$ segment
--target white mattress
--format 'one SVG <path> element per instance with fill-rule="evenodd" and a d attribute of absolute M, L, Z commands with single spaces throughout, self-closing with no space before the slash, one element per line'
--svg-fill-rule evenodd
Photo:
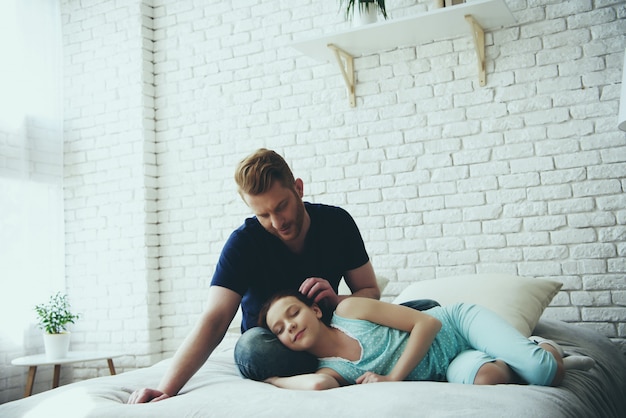
<path fill-rule="evenodd" d="M 432 382 L 394 382 L 352 386 L 319 392 L 284 390 L 270 385 L 240 378 L 233 361 L 232 350 L 215 353 L 176 397 L 157 403 L 138 405 L 124 404 L 135 388 L 157 386 L 171 360 L 166 360 L 147 368 L 112 376 L 96 378 L 68 385 L 23 399 L 0 405 L 0 416 L 6 417 L 266 417 L 296 416 L 300 417 L 404 417 L 409 416 L 432 417 L 541 417 L 626 418 L 626 359 L 619 349 L 606 338 L 591 330 L 552 320 L 541 320 L 534 333 L 557 341 L 566 348 L 594 357 L 598 364 L 593 370 L 568 372 L 562 386 L 557 388 L 520 385 L 479 386 Z"/>

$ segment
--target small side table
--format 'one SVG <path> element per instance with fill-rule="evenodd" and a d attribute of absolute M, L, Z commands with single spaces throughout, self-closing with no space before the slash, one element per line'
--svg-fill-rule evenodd
<path fill-rule="evenodd" d="M 52 388 L 59 387 L 60 371 L 61 365 L 66 364 L 107 359 L 107 362 L 111 376 L 116 374 L 115 368 L 113 362 L 113 358 L 120 357 L 124 355 L 120 353 L 84 351 L 75 351 L 68 353 L 67 357 L 60 359 L 48 360 L 45 354 L 40 354 L 22 357 L 12 360 L 11 364 L 15 366 L 29 366 L 29 371 L 24 396 L 25 397 L 32 395 L 35 377 L 38 366 L 50 365 L 54 365 L 54 370 Z"/>

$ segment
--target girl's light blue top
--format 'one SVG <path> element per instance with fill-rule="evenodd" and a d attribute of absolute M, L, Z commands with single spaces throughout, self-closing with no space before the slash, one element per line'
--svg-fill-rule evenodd
<path fill-rule="evenodd" d="M 357 378 L 368 371 L 383 375 L 387 375 L 398 361 L 408 341 L 409 333 L 377 324 L 364 320 L 350 319 L 334 314 L 331 322 L 331 326 L 341 330 L 358 341 L 361 347 L 362 355 L 358 361 L 351 361 L 340 358 L 326 358 L 320 359 L 319 368 L 331 368 L 341 375 L 348 383 L 354 384 Z M 436 307 L 424 312 L 442 321 L 442 327 L 424 358 L 404 380 L 426 380 L 445 381 L 447 368 L 451 361 L 462 351 L 471 348 L 463 337 L 458 334 L 446 309 L 442 307 Z"/>

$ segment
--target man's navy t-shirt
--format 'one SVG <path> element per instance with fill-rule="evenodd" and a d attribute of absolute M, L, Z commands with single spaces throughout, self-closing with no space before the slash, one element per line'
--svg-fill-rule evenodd
<path fill-rule="evenodd" d="M 255 217 L 246 219 L 243 225 L 234 231 L 226 242 L 219 259 L 211 284 L 228 288 L 242 295 L 242 307 L 243 317 L 241 326 L 242 332 L 257 325 L 258 313 L 264 301 L 278 291 L 286 289 L 298 289 L 303 281 L 310 277 L 318 277 L 327 280 L 336 292 L 340 281 L 346 271 L 363 266 L 369 259 L 361 235 L 352 217 L 344 210 L 338 207 L 305 202 L 305 207 L 312 221 L 305 240 L 304 251 L 300 254 L 295 254 L 277 237 L 266 231 Z"/>

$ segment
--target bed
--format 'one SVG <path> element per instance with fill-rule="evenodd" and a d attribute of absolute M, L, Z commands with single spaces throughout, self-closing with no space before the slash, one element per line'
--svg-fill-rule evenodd
<path fill-rule="evenodd" d="M 412 416 L 435 417 L 584 417 L 621 418 L 626 416 L 626 359 L 623 353 L 607 338 L 593 330 L 541 316 L 541 312 L 560 288 L 560 284 L 544 280 L 532 279 L 530 288 L 535 289 L 538 283 L 551 289 L 539 291 L 536 298 L 518 294 L 510 298 L 520 302 L 512 303 L 501 296 L 493 303 L 506 305 L 507 309 L 528 311 L 528 306 L 540 313 L 536 319 L 519 321 L 518 327 L 531 326 L 526 332 L 552 339 L 561 344 L 566 351 L 591 356 L 596 360 L 596 366 L 588 371 L 570 370 L 559 388 L 522 385 L 475 386 L 436 382 L 394 382 L 352 386 L 319 392 L 285 390 L 266 384 L 243 379 L 234 365 L 232 347 L 216 351 L 176 397 L 158 403 L 126 406 L 126 401 L 134 388 L 156 386 L 171 360 L 167 359 L 149 367 L 113 376 L 106 376 L 70 384 L 23 399 L 0 405 L 0 416 L 5 417 L 237 417 L 290 416 L 296 414 L 300 417 L 351 416 L 391 417 Z M 413 297 L 415 292 L 445 299 L 443 294 L 416 284 L 396 298 L 396 303 Z M 450 282 L 436 280 L 438 286 L 447 290 L 448 298 L 467 299 L 469 294 L 460 285 L 459 296 L 449 296 Z M 470 286 L 474 291 L 478 287 L 475 279 Z M 516 278 L 517 285 L 526 280 Z M 485 297 L 485 291 L 479 291 L 480 297 Z M 498 312 L 505 317 L 507 312 Z"/>

